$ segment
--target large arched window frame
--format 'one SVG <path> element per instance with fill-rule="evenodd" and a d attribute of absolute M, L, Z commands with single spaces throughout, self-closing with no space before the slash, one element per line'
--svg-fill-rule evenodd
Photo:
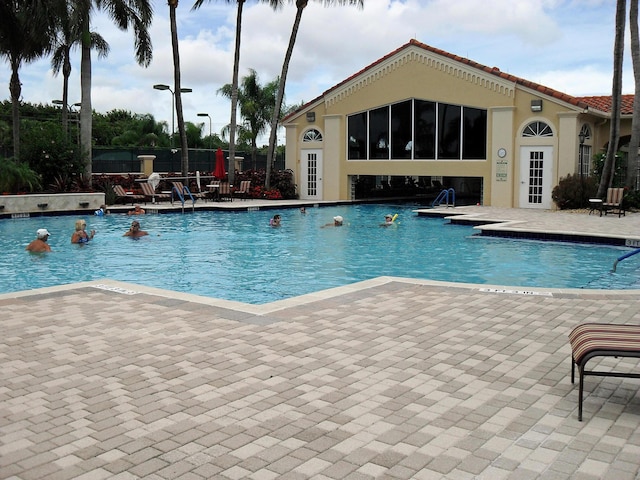
<path fill-rule="evenodd" d="M 305 142 L 321 142 L 323 141 L 323 137 L 321 133 L 316 129 L 311 129 L 307 130 L 303 135 L 303 137 L 302 141 Z"/>

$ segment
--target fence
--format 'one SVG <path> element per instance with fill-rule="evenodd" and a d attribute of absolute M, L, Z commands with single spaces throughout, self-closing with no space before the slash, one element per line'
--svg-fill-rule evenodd
<path fill-rule="evenodd" d="M 94 174 L 109 173 L 137 173 L 141 171 L 141 165 L 138 155 L 155 155 L 154 166 L 154 172 L 181 172 L 181 154 L 179 149 L 157 149 L 145 147 L 135 148 L 116 148 L 94 147 L 93 152 L 92 170 Z M 215 150 L 203 149 L 189 149 L 189 171 L 213 172 L 215 166 Z M 266 155 L 258 154 L 254 163 L 249 152 L 236 152 L 236 157 L 244 157 L 242 164 L 242 170 L 266 170 Z M 274 168 L 278 170 L 284 170 L 284 159 L 282 155 L 277 155 Z M 229 170 L 228 151 L 224 149 L 225 170 Z"/>

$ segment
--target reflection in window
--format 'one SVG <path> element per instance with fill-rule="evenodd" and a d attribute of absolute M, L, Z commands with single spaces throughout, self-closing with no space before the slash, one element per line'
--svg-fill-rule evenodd
<path fill-rule="evenodd" d="M 348 117 L 348 159 L 367 159 L 367 112 L 362 112 Z"/>
<path fill-rule="evenodd" d="M 486 159 L 487 137 L 487 110 L 415 99 L 401 102 L 348 116 L 348 159 L 400 159 L 453 160 L 466 159 L 471 160 Z M 550 132 L 549 127 L 543 123 L 539 125 L 530 124 L 532 131 Z"/>
<path fill-rule="evenodd" d="M 369 125 L 370 157 L 372 159 L 389 159 L 389 107 L 387 106 L 372 110 L 369 112 Z"/>
<path fill-rule="evenodd" d="M 321 141 L 323 140 L 322 135 L 318 130 L 314 129 L 309 129 L 304 133 L 303 138 L 303 142 L 308 142 Z"/>
<path fill-rule="evenodd" d="M 411 140 L 412 136 L 411 115 L 411 100 L 391 105 L 391 158 L 411 158 L 412 143 Z"/>
<path fill-rule="evenodd" d="M 463 107 L 463 133 L 463 153 L 462 158 L 467 159 L 482 159 L 486 158 L 486 145 L 487 115 L 486 110 L 476 109 L 477 108 Z"/>
<path fill-rule="evenodd" d="M 414 118 L 415 124 L 415 133 L 414 158 L 419 159 L 435 159 L 435 106 L 435 102 L 424 101 L 420 100 L 415 100 Z"/>
<path fill-rule="evenodd" d="M 460 159 L 461 114 L 461 106 L 439 103 L 438 106 L 438 159 Z"/>

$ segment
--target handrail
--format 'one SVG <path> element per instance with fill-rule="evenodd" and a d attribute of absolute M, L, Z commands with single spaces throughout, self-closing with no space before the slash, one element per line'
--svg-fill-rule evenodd
<path fill-rule="evenodd" d="M 627 253 L 621 256 L 614 261 L 612 272 L 615 272 L 617 267 L 618 262 L 636 254 L 640 253 L 640 248 L 635 250 Z"/>
<path fill-rule="evenodd" d="M 171 203 L 173 204 L 174 197 L 173 196 L 174 192 L 176 193 L 181 202 L 182 206 L 182 212 L 184 212 L 185 203 L 186 199 L 184 194 L 186 193 L 191 198 L 192 204 L 192 211 L 195 211 L 195 199 L 186 185 L 184 185 L 181 193 L 178 188 L 174 185 L 171 192 Z"/>
<path fill-rule="evenodd" d="M 446 207 L 455 207 L 455 191 L 452 187 L 448 189 L 443 189 L 434 200 L 431 205 L 433 207 L 442 205 L 443 199 L 446 203 Z M 450 197 L 451 194 L 451 199 Z"/>

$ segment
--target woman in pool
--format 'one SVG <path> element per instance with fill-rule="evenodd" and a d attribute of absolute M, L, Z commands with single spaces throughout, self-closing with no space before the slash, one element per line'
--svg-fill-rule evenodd
<path fill-rule="evenodd" d="M 149 232 L 140 230 L 140 223 L 136 220 L 134 220 L 131 224 L 129 231 L 126 232 L 123 236 L 127 237 L 136 238 L 137 238 L 148 235 L 148 233 Z"/>
<path fill-rule="evenodd" d="M 89 234 L 86 231 L 86 221 L 81 219 L 76 221 L 75 226 L 75 231 L 71 237 L 71 243 L 82 244 L 87 243 L 94 238 L 95 234 L 95 230 L 91 230 Z"/>
<path fill-rule="evenodd" d="M 273 216 L 273 217 L 270 221 L 270 225 L 273 227 L 280 227 L 281 225 L 281 215 L 277 214 Z"/>

